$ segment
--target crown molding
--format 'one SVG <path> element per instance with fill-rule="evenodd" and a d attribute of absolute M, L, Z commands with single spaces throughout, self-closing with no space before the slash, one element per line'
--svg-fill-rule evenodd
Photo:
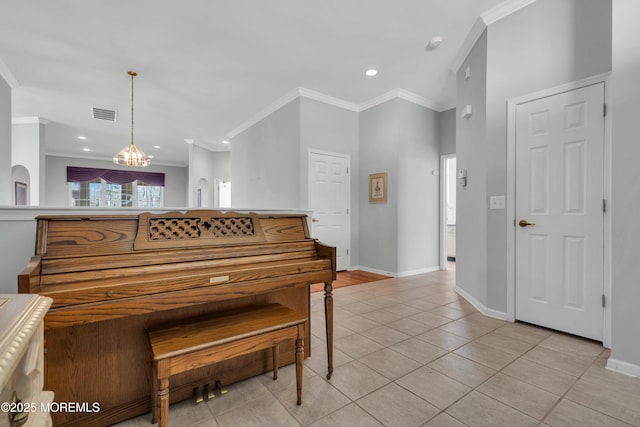
<path fill-rule="evenodd" d="M 407 90 L 401 88 L 397 88 L 380 95 L 370 100 L 358 105 L 355 111 L 360 112 L 389 101 L 393 99 L 399 98 L 407 101 L 439 112 L 443 111 L 441 105 L 434 102 Z"/>
<path fill-rule="evenodd" d="M 233 138 L 257 123 L 275 112 L 290 102 L 296 99 L 300 96 L 299 88 L 296 88 L 283 96 L 256 114 L 236 128 L 231 131 L 227 134 L 227 138 Z"/>
<path fill-rule="evenodd" d="M 356 104 L 315 91 L 301 87 L 298 87 L 299 96 L 314 100 L 345 109 L 356 112 L 360 111 L 360 106 Z"/>
<path fill-rule="evenodd" d="M 50 121 L 36 116 L 33 116 L 29 117 L 22 117 L 12 118 L 12 124 L 42 124 L 46 125 L 52 122 Z"/>
<path fill-rule="evenodd" d="M 458 71 L 467 57 L 486 28 L 486 24 L 482 18 L 478 17 L 469 31 L 464 41 L 453 60 L 450 68 L 452 72 L 457 74 Z"/>
<path fill-rule="evenodd" d="M 18 81 L 5 63 L 0 58 L 0 77 L 1 75 L 10 87 L 12 89 L 14 89 L 20 86 L 20 85 Z"/>
<path fill-rule="evenodd" d="M 508 0 L 484 12 L 477 18 L 451 64 L 450 69 L 456 74 L 458 71 L 487 26 L 496 22 L 535 2 L 537 0 Z"/>
<path fill-rule="evenodd" d="M 480 16 L 484 22 L 487 26 L 496 22 L 511 14 L 516 12 L 521 9 L 535 2 L 537 0 L 508 0 L 484 12 Z"/>

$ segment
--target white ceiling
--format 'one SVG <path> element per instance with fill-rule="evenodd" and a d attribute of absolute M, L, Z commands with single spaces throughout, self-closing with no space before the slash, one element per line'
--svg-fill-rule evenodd
<path fill-rule="evenodd" d="M 220 141 L 277 100 L 300 87 L 359 106 L 399 88 L 441 111 L 454 105 L 455 92 L 454 77 L 450 67 L 479 14 L 499 4 L 504 0 L 113 0 L 10 0 L 0 4 L 0 70 L 15 86 L 12 95 L 13 118 L 36 117 L 49 121 L 45 141 L 47 154 L 109 159 L 130 141 L 130 69 L 139 73 L 135 80 L 135 143 L 159 164 L 186 165 L 188 161 L 186 139 L 213 150 L 228 150 Z M 117 123 L 91 119 L 91 107 L 117 109 Z M 425 51 L 429 39 L 439 35 L 445 40 L 435 51 Z M 380 70 L 376 78 L 366 78 L 363 71 L 373 66 Z M 87 141 L 78 140 L 77 135 L 86 135 Z"/>

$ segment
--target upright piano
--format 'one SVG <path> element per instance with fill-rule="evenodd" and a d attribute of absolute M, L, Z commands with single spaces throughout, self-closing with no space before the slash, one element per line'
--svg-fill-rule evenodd
<path fill-rule="evenodd" d="M 55 392 L 55 402 L 73 402 L 76 410 L 52 413 L 55 426 L 88 425 L 109 425 L 150 411 L 151 372 L 150 368 L 151 352 L 146 335 L 147 330 L 227 310 L 274 302 L 278 302 L 308 317 L 304 357 L 310 357 L 310 283 L 324 283 L 324 303 L 327 351 L 327 379 L 332 375 L 333 312 L 332 283 L 336 276 L 335 249 L 310 238 L 305 214 L 264 214 L 196 210 L 183 212 L 147 213 L 136 215 L 46 216 L 37 218 L 35 255 L 18 277 L 19 292 L 40 294 L 54 299 L 45 319 L 45 389 Z M 268 371 L 271 365 L 271 351 L 264 351 L 190 371 L 172 378 L 171 402 L 191 397 L 195 388 L 217 381 L 228 384 Z M 293 347 L 282 346 L 280 364 L 293 363 Z"/>

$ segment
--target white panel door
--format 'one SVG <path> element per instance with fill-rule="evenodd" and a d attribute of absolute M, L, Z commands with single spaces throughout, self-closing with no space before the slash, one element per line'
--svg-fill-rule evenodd
<path fill-rule="evenodd" d="M 349 235 L 349 177 L 348 173 L 349 157 L 338 155 L 310 152 L 309 156 L 309 209 L 313 211 L 311 235 L 323 243 L 336 247 L 336 256 L 337 270 L 346 270 L 350 266 L 349 251 L 350 240 Z"/>
<path fill-rule="evenodd" d="M 601 341 L 603 337 L 603 233 L 604 221 L 603 206 L 604 184 L 604 83 L 586 87 L 521 104 L 516 109 L 516 319 Z"/>

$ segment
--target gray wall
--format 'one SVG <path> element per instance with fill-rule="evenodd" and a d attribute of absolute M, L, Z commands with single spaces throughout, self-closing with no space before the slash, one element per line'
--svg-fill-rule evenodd
<path fill-rule="evenodd" d="M 606 72 L 611 71 L 611 0 L 539 0 L 529 6 L 489 26 L 487 49 L 487 130 L 486 135 L 487 187 L 486 200 L 489 196 L 506 194 L 506 150 L 507 130 L 505 109 L 508 99 Z M 507 305 L 506 296 L 506 244 L 507 210 L 491 210 L 487 215 L 487 236 L 492 236 L 487 241 L 487 307 L 505 312 Z"/>
<path fill-rule="evenodd" d="M 640 376 L 640 350 L 638 328 L 640 321 L 640 287 L 637 282 L 640 275 L 640 264 L 638 260 L 638 250 L 640 239 L 640 223 L 637 218 L 640 208 L 640 170 L 636 162 L 640 157 L 640 146 L 638 134 L 638 117 L 640 117 L 640 86 L 637 81 L 640 68 L 640 51 L 637 44 L 640 39 L 640 28 L 637 19 L 640 14 L 640 3 L 636 0 L 613 0 L 613 25 L 612 120 L 612 268 L 612 351 L 611 358 L 633 364 L 636 368 L 636 374 Z"/>
<path fill-rule="evenodd" d="M 299 158 L 300 146 L 300 102 L 297 98 L 246 130 L 231 139 L 231 161 L 232 207 L 237 209 L 252 208 L 272 209 L 277 208 L 296 208 L 300 206 L 300 162 Z"/>
<path fill-rule="evenodd" d="M 360 240 L 360 266 L 366 267 L 385 272 L 394 273 L 398 271 L 398 251 L 397 247 L 398 239 L 397 229 L 398 213 L 397 205 L 398 172 L 398 99 L 394 99 L 361 112 L 359 120 L 360 150 L 360 174 L 359 178 L 360 208 L 360 222 L 359 226 Z M 370 203 L 368 197 L 369 174 L 387 172 L 387 203 Z"/>
<path fill-rule="evenodd" d="M 309 149 L 313 149 L 335 153 L 350 155 L 350 194 L 351 198 L 350 213 L 350 240 L 351 244 L 350 259 L 352 265 L 359 265 L 359 197 L 361 197 L 358 187 L 359 161 L 359 122 L 358 113 L 307 98 L 299 97 L 300 107 L 300 151 L 299 155 L 300 169 L 300 208 L 308 209 L 308 157 Z"/>
<path fill-rule="evenodd" d="M 486 41 L 481 38 L 458 73 L 458 109 L 468 104 L 467 99 L 478 103 L 471 120 L 466 124 L 457 126 L 458 169 L 468 168 L 469 187 L 458 192 L 457 265 L 458 284 L 487 307 L 502 312 L 506 312 L 507 262 L 506 244 L 507 210 L 486 210 L 489 196 L 506 195 L 507 161 L 507 145 L 506 104 L 508 99 L 606 72 L 611 70 L 611 2 L 606 0 L 539 0 L 491 25 L 486 29 Z M 483 67 L 471 67 L 472 77 L 465 81 L 463 75 L 467 63 L 481 55 L 486 43 L 486 101 L 483 105 L 481 97 L 468 96 L 466 91 L 483 83 L 475 80 Z M 486 118 L 481 118 L 475 114 L 486 108 Z M 472 122 L 478 119 L 483 121 L 472 130 Z M 478 95 L 482 88 L 477 88 Z"/>
<path fill-rule="evenodd" d="M 396 103 L 398 110 L 398 183 L 397 187 L 398 233 L 398 273 L 403 274 L 429 269 L 439 269 L 439 176 L 432 173 L 439 170 L 439 142 L 438 137 L 439 113 L 399 98 Z"/>
<path fill-rule="evenodd" d="M 467 119 L 456 117 L 456 169 L 467 169 L 467 187 L 458 186 L 456 193 L 456 285 L 463 289 L 481 303 L 486 305 L 487 284 L 486 279 L 487 260 L 486 247 L 487 234 L 486 227 L 486 140 L 485 135 L 486 123 L 487 41 L 486 30 L 479 39 L 456 75 L 457 87 L 457 111 L 461 111 L 467 105 L 472 105 L 473 115 Z M 469 66 L 472 75 L 469 79 L 464 79 L 464 71 Z"/>
<path fill-rule="evenodd" d="M 12 126 L 11 103 L 11 88 L 0 75 L 0 205 L 12 205 L 12 191 L 13 193 L 11 174 L 11 140 Z"/>
<path fill-rule="evenodd" d="M 47 191 L 43 206 L 50 206 L 63 207 L 68 206 L 68 188 L 66 180 L 66 166 L 91 167 L 109 169 L 125 169 L 111 162 L 99 160 L 72 158 L 53 156 L 46 156 L 46 163 Z M 164 207 L 187 207 L 187 167 L 179 167 L 152 165 L 144 169 L 145 171 L 152 172 L 160 172 L 165 173 Z"/>
<path fill-rule="evenodd" d="M 456 109 L 453 108 L 439 113 L 438 136 L 440 155 L 456 154 Z"/>
<path fill-rule="evenodd" d="M 438 268 L 439 262 L 439 177 L 431 172 L 439 169 L 439 113 L 404 100 L 397 98 L 361 112 L 359 125 L 360 131 L 360 266 L 395 274 L 403 275 Z M 369 174 L 387 172 L 387 203 L 370 203 L 368 199 Z"/>

